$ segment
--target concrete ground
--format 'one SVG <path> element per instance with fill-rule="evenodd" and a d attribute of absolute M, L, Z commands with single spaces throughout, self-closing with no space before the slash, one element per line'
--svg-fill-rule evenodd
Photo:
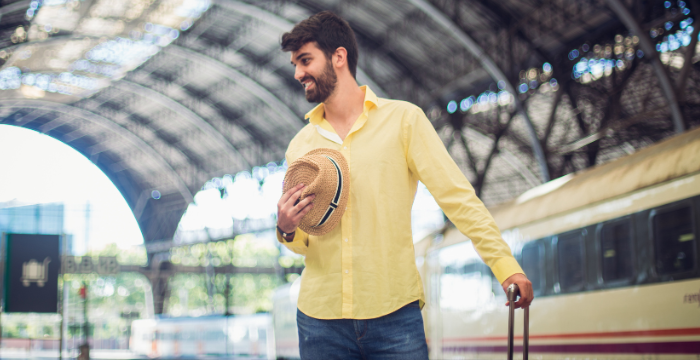
<path fill-rule="evenodd" d="M 0 359 L 7 360 L 23 359 L 42 360 L 47 359 L 55 360 L 59 358 L 57 350 L 32 350 L 30 351 L 14 349 L 0 349 Z M 97 360 L 112 360 L 110 359 L 126 360 L 149 359 L 148 357 L 135 354 L 128 350 L 98 350 L 90 350 L 90 358 Z M 63 355 L 63 359 L 68 360 L 77 359 L 78 352 L 74 350 L 66 350 Z M 223 359 L 224 357 L 201 356 L 192 358 L 182 357 L 178 357 L 177 360 L 194 360 L 217 359 Z M 249 357 L 230 357 L 231 360 L 241 359 L 252 360 L 263 360 Z M 165 360 L 167 358 L 157 358 Z"/>

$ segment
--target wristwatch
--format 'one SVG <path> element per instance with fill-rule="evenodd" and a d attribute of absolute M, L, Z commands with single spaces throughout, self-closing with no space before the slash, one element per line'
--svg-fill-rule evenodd
<path fill-rule="evenodd" d="M 285 233 L 282 229 L 277 226 L 277 229 L 282 236 L 285 240 L 285 241 L 289 242 L 286 238 L 289 236 L 293 236 L 295 233 L 295 231 L 293 231 L 289 233 Z"/>

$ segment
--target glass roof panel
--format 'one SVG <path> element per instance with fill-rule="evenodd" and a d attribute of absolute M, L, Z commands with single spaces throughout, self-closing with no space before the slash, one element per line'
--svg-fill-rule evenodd
<path fill-rule="evenodd" d="M 154 5 L 154 0 L 128 0 L 124 1 L 98 0 L 90 6 L 82 1 L 47 0 L 43 2 L 33 1 L 26 15 L 32 20 L 28 31 L 27 44 L 22 44 L 10 50 L 11 54 L 0 71 L 0 97 L 49 98 L 53 101 L 73 102 L 76 97 L 85 97 L 110 85 L 111 81 L 122 78 L 126 72 L 133 70 L 180 36 L 181 31 L 187 30 L 210 6 L 210 0 L 163 0 Z"/>

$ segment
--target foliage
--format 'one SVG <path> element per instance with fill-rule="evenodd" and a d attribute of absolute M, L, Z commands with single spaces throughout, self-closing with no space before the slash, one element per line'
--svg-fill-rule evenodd
<path fill-rule="evenodd" d="M 117 260 L 120 265 L 138 265 L 145 266 L 147 263 L 147 254 L 144 246 L 135 246 L 127 248 L 120 248 L 114 243 L 108 244 L 98 252 L 92 252 L 86 255 L 95 257 L 100 256 L 116 256 Z"/>
<path fill-rule="evenodd" d="M 60 334 L 59 332 L 60 324 L 60 316 L 56 314 L 41 314 L 19 313 L 8 314 L 2 313 L 2 338 L 58 338 Z"/>
<path fill-rule="evenodd" d="M 121 273 L 113 276 L 103 276 L 95 274 L 65 274 L 59 281 L 59 292 L 66 291 L 63 304 L 66 316 L 64 320 L 68 331 L 64 336 L 82 338 L 84 319 L 83 313 L 84 302 L 79 295 L 79 290 L 84 283 L 88 285 L 88 319 L 93 330 L 91 336 L 98 338 L 124 338 L 128 333 L 129 321 L 122 318 L 122 313 L 138 314 L 143 318 L 147 312 L 146 290 L 150 292 L 149 282 L 143 275 L 136 273 Z M 2 336 L 8 338 L 60 338 L 60 314 L 2 314 Z M 146 255 L 143 247 L 128 249 L 117 248 L 115 244 L 110 244 L 98 253 L 89 253 L 88 256 L 117 256 L 119 264 L 145 264 Z"/>
<path fill-rule="evenodd" d="M 233 239 L 181 246 L 171 249 L 170 258 L 173 263 L 188 266 L 212 266 L 215 275 L 210 279 L 210 274 L 177 274 L 170 279 L 169 286 L 171 293 L 166 305 L 166 313 L 175 316 L 198 316 L 206 314 L 224 314 L 226 310 L 226 279 L 229 278 L 229 314 L 243 314 L 268 311 L 272 310 L 272 294 L 275 288 L 284 282 L 277 274 L 224 274 L 222 266 L 231 265 L 238 267 L 275 269 L 279 264 L 283 267 L 288 267 L 302 263 L 298 259 L 287 256 L 281 256 L 275 240 L 268 241 L 253 234 L 238 235 Z"/>
<path fill-rule="evenodd" d="M 210 261 L 213 266 L 217 267 L 231 264 L 237 267 L 273 267 L 279 254 L 279 249 L 268 242 L 260 241 L 255 235 L 249 234 L 236 236 L 234 239 L 223 240 L 215 242 L 188 245 L 172 248 L 170 254 L 171 262 L 175 264 L 181 264 L 187 266 L 208 266 Z"/>

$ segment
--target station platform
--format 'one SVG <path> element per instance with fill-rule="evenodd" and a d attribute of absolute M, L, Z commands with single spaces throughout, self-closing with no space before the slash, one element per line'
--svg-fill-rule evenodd
<path fill-rule="evenodd" d="M 30 351 L 14 349 L 0 349 L 0 359 L 33 359 L 40 360 L 49 359 L 54 360 L 58 359 L 58 351 L 52 350 L 34 350 Z M 137 354 L 127 350 L 111 350 L 97 349 L 90 352 L 90 358 L 97 360 L 125 360 L 152 359 L 149 357 Z M 171 359 L 187 360 L 229 359 L 232 360 L 242 359 L 253 360 L 267 359 L 263 357 L 237 356 L 211 356 L 203 355 L 194 357 L 179 357 Z M 63 354 L 63 359 L 68 360 L 77 359 L 78 351 L 74 350 L 66 350 Z M 164 357 L 156 358 L 166 360 L 172 358 Z"/>

